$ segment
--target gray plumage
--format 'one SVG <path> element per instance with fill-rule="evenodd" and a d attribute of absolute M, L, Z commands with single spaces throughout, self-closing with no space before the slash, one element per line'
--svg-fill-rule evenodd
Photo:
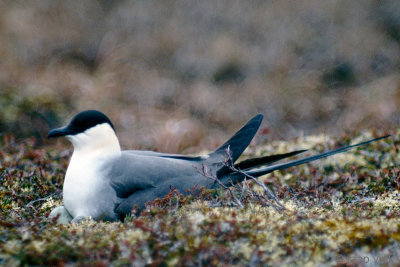
<path fill-rule="evenodd" d="M 120 219 L 131 212 L 134 206 L 142 209 L 145 203 L 164 196 L 173 188 L 184 194 L 189 190 L 203 186 L 207 188 L 215 188 L 219 185 L 213 180 L 206 177 L 199 171 L 204 167 L 213 175 L 229 187 L 231 179 L 234 183 L 241 182 L 244 178 L 244 174 L 234 173 L 224 163 L 229 159 L 238 168 L 253 176 L 258 177 L 276 170 L 283 169 L 302 164 L 321 158 L 340 153 L 357 146 L 362 145 L 384 138 L 382 137 L 302 159 L 280 164 L 270 165 L 274 162 L 306 151 L 301 150 L 288 153 L 257 158 L 243 161 L 235 164 L 237 160 L 250 143 L 257 131 L 263 119 L 262 115 L 257 115 L 248 122 L 231 138 L 213 152 L 204 156 L 196 157 L 147 151 L 119 151 L 119 144 L 114 133 L 113 126 L 107 117 L 99 111 L 83 111 L 75 116 L 68 126 L 53 130 L 49 133 L 49 137 L 67 136 L 75 146 L 74 154 L 67 172 L 64 187 L 64 200 L 65 208 L 75 220 L 90 216 L 95 219 L 112 220 Z M 110 157 L 97 153 L 92 155 L 85 142 L 90 143 L 94 138 L 103 139 L 102 142 L 92 144 L 89 148 L 103 149 L 102 144 L 106 144 L 107 148 L 101 153 L 106 154 L 110 150 Z M 80 188 L 91 186 L 82 179 L 93 179 L 93 188 Z M 86 159 L 92 166 L 81 166 L 81 158 Z M 116 140 L 108 142 L 105 137 Z M 81 174 L 80 167 L 85 174 Z M 226 156 L 229 150 L 230 157 Z"/>

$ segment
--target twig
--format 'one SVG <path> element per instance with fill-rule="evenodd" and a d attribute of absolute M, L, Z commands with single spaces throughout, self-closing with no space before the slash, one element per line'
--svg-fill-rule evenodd
<path fill-rule="evenodd" d="M 26 207 L 30 207 L 34 209 L 35 210 L 37 209 L 32 205 L 35 203 L 40 201 L 44 201 L 48 199 L 54 195 L 55 194 L 52 194 L 46 197 L 37 199 L 30 202 L 25 205 Z"/>
<path fill-rule="evenodd" d="M 280 202 L 268 187 L 266 187 L 264 183 L 261 182 L 254 177 L 239 169 L 238 169 L 233 165 L 230 151 L 229 146 L 226 150 L 228 159 L 224 161 L 224 165 L 230 169 L 230 170 L 243 175 L 245 176 L 245 178 L 251 179 L 256 183 L 263 188 L 266 193 L 267 197 L 275 201 L 281 209 L 285 210 L 286 209 L 284 205 L 280 203 Z"/>
<path fill-rule="evenodd" d="M 245 207 L 244 206 L 241 202 L 234 194 L 230 188 L 225 185 L 214 175 L 212 175 L 211 170 L 212 169 L 208 168 L 203 164 L 201 170 L 196 166 L 194 168 L 205 177 L 215 181 L 216 182 L 223 188 L 229 192 L 232 197 L 235 201 L 237 205 L 241 208 Z"/>

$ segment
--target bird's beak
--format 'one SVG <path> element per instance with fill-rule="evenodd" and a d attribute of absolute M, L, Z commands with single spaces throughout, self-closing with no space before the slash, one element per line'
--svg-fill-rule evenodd
<path fill-rule="evenodd" d="M 49 138 L 58 137 L 69 135 L 71 134 L 71 132 L 68 126 L 67 126 L 59 128 L 55 129 L 54 129 L 49 132 L 47 137 Z"/>

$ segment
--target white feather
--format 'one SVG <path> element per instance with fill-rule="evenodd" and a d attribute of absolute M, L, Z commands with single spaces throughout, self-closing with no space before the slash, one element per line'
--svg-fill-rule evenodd
<path fill-rule="evenodd" d="M 107 122 L 95 126 L 79 134 L 66 136 L 72 143 L 74 147 L 74 151 L 67 170 L 64 182 L 63 195 L 63 199 L 65 207 L 74 218 L 80 216 L 86 217 L 90 216 L 94 217 L 99 214 L 92 208 L 99 206 L 99 203 L 93 203 L 99 201 L 98 194 L 106 185 L 106 181 L 100 171 L 102 165 L 114 157 L 119 156 L 121 152 L 119 143 L 114 131 Z"/>

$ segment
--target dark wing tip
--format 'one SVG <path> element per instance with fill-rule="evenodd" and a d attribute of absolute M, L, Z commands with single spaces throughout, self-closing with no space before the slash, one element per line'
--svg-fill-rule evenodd
<path fill-rule="evenodd" d="M 258 120 L 262 121 L 264 116 L 265 115 L 258 113 L 260 114 L 255 115 L 253 118 L 254 120 Z"/>
<path fill-rule="evenodd" d="M 251 168 L 257 168 L 263 165 L 268 165 L 280 160 L 302 153 L 306 152 L 308 150 L 296 150 L 298 151 L 294 151 L 282 154 L 277 154 L 260 157 L 247 159 L 240 162 L 234 165 L 236 167 L 235 168 L 243 170 Z"/>

